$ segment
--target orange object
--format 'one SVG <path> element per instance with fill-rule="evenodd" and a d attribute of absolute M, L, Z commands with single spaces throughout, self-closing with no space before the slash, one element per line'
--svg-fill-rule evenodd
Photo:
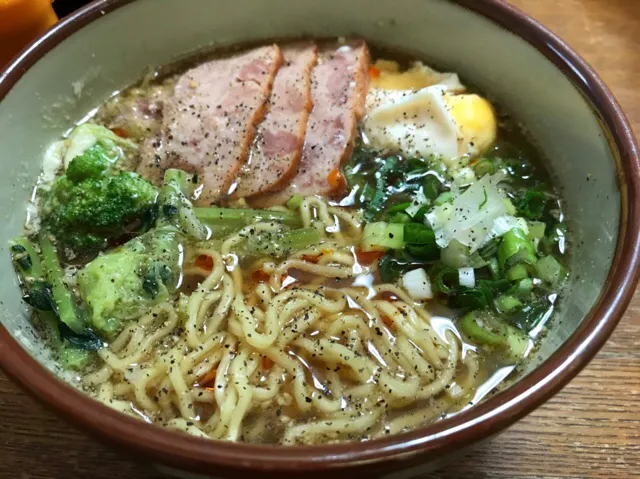
<path fill-rule="evenodd" d="M 214 382 L 216 378 L 217 372 L 217 368 L 213 368 L 208 372 L 203 375 L 197 379 L 196 384 L 198 387 L 202 387 L 209 388 Z"/>
<path fill-rule="evenodd" d="M 385 251 L 374 250 L 372 251 L 366 251 L 356 250 L 355 254 L 358 261 L 361 265 L 367 266 L 372 264 L 382 258 L 386 253 Z"/>
<path fill-rule="evenodd" d="M 15 56 L 29 43 L 56 23 L 58 19 L 51 4 L 53 0 L 0 0 L 0 69 L 6 67 L 10 60 Z"/>
<path fill-rule="evenodd" d="M 214 261 L 212 257 L 203 253 L 196 258 L 195 262 L 194 262 L 197 267 L 201 269 L 209 272 L 212 271 L 214 265 Z"/>
<path fill-rule="evenodd" d="M 251 277 L 252 281 L 256 283 L 263 282 L 268 282 L 270 278 L 270 275 L 263 270 L 262 269 L 258 269 L 253 272 Z"/>
<path fill-rule="evenodd" d="M 372 65 L 369 69 L 369 75 L 373 78 L 378 78 L 380 75 L 380 70 L 377 68 L 373 66 Z"/>
<path fill-rule="evenodd" d="M 264 356 L 262 358 L 262 369 L 266 370 L 270 370 L 275 364 L 273 360 L 268 357 Z"/>
<path fill-rule="evenodd" d="M 328 182 L 333 192 L 334 191 L 338 191 L 343 190 L 346 186 L 346 181 L 340 169 L 332 169 L 328 176 Z"/>

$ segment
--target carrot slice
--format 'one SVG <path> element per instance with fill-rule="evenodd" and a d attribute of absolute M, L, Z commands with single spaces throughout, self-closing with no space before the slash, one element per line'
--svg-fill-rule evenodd
<path fill-rule="evenodd" d="M 340 191 L 346 188 L 346 181 L 340 169 L 336 168 L 331 171 L 328 176 L 328 182 L 330 186 L 332 191 Z"/>
<path fill-rule="evenodd" d="M 356 250 L 355 254 L 358 261 L 362 265 L 368 266 L 374 263 L 380 259 L 385 255 L 385 251 L 374 250 L 370 251 L 366 251 Z"/>
<path fill-rule="evenodd" d="M 380 71 L 377 67 L 371 66 L 369 69 L 369 76 L 373 78 L 378 78 L 380 75 Z"/>
<path fill-rule="evenodd" d="M 261 362 L 262 368 L 266 370 L 270 370 L 275 364 L 273 360 L 268 357 L 264 356 L 263 355 Z"/>
<path fill-rule="evenodd" d="M 197 267 L 201 269 L 209 272 L 213 269 L 214 261 L 212 257 L 204 254 L 200 254 L 196 259 L 194 263 Z"/>
<path fill-rule="evenodd" d="M 110 130 L 119 137 L 122 138 L 129 138 L 129 136 L 130 136 L 128 132 L 122 128 L 118 127 L 117 127 L 110 128 Z"/>
<path fill-rule="evenodd" d="M 208 372 L 198 378 L 196 382 L 197 386 L 202 387 L 206 387 L 212 385 L 215 380 L 217 372 L 217 368 L 213 368 Z"/>
<path fill-rule="evenodd" d="M 396 295 L 393 293 L 389 291 L 383 291 L 380 295 L 381 299 L 385 301 L 392 302 L 398 301 L 400 298 Z"/>
<path fill-rule="evenodd" d="M 258 269 L 253 272 L 251 277 L 252 281 L 256 283 L 263 282 L 268 282 L 270 278 L 270 275 L 263 270 L 262 269 Z"/>

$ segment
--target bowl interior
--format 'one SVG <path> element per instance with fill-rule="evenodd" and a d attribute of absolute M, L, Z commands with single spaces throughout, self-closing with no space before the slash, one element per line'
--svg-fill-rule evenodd
<path fill-rule="evenodd" d="M 603 290 L 618 240 L 621 206 L 615 158 L 608 140 L 608 135 L 589 103 L 559 69 L 531 45 L 480 15 L 452 2 L 441 0 L 396 0 L 392 2 L 372 2 L 365 0 L 296 1 L 284 0 L 230 2 L 223 0 L 137 0 L 106 14 L 59 43 L 25 73 L 0 103 L 0 167 L 6 172 L 0 178 L 0 197 L 5 207 L 4 226 L 0 232 L 0 298 L 2 323 L 29 352 L 50 368 L 55 368 L 31 329 L 9 259 L 6 243 L 21 232 L 25 211 L 45 148 L 112 94 L 139 79 L 147 67 L 167 64 L 193 51 L 218 45 L 281 37 L 360 35 L 380 45 L 414 53 L 417 57 L 458 74 L 474 83 L 524 125 L 547 160 L 547 166 L 561 188 L 573 235 L 571 263 L 573 279 L 565 294 L 555 321 L 532 367 L 549 357 L 578 327 Z"/>

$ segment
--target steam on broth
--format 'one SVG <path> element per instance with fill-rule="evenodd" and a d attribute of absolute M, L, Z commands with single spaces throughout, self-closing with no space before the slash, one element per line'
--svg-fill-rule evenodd
<path fill-rule="evenodd" d="M 116 410 L 165 427 L 212 439 L 293 445 L 369 439 L 414 428 L 472 406 L 533 355 L 566 278 L 566 230 L 559 197 L 532 148 L 515 123 L 453 74 L 437 72 L 419 61 L 395 61 L 384 52 L 373 59 L 363 40 L 301 42 L 266 45 L 213 56 L 163 75 L 156 74 L 113 96 L 91 119 L 48 148 L 38 184 L 37 211 L 10 249 L 35 324 L 64 367 L 76 371 L 84 391 Z"/>

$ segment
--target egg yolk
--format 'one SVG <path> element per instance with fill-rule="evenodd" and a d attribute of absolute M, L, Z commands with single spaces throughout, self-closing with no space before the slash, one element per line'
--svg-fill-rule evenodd
<path fill-rule="evenodd" d="M 432 74 L 418 67 L 413 67 L 407 71 L 401 72 L 397 62 L 386 60 L 379 60 L 374 63 L 373 67 L 379 74 L 370 78 L 370 85 L 375 88 L 390 90 L 417 90 L 434 84 L 435 82 Z"/>
<path fill-rule="evenodd" d="M 448 110 L 459 129 L 458 142 L 460 155 L 466 155 L 473 156 L 485 152 L 495 141 L 497 133 L 497 119 L 492 105 L 485 99 L 475 94 L 463 94 L 459 95 L 446 95 L 445 100 Z"/>

